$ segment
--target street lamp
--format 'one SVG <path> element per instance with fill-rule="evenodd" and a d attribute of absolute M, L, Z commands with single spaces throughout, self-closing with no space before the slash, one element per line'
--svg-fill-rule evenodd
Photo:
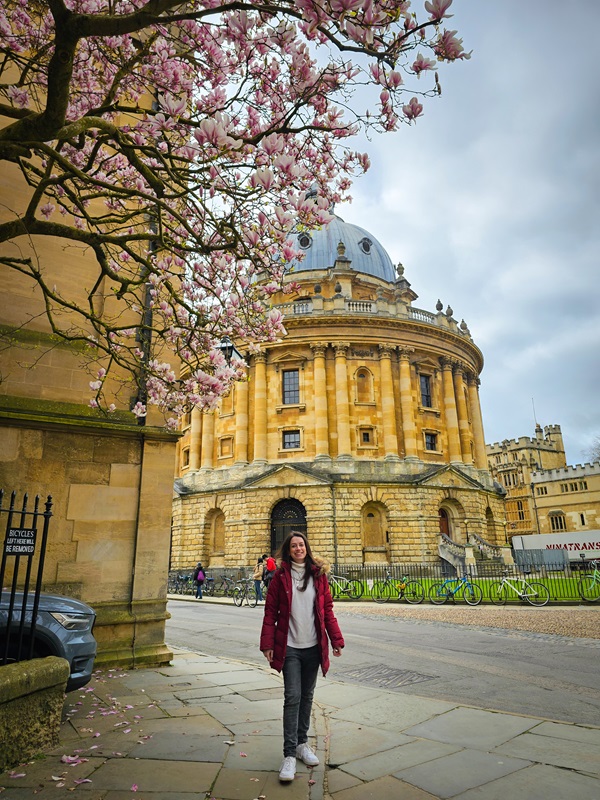
<path fill-rule="evenodd" d="M 227 364 L 230 365 L 233 358 L 241 361 L 243 358 L 241 353 L 237 349 L 231 340 L 228 336 L 224 336 L 217 348 L 221 351 Z"/>
<path fill-rule="evenodd" d="M 535 496 L 534 487 L 533 481 L 530 485 L 531 492 L 535 514 L 537 529 L 537 533 L 540 534 L 541 532 L 540 528 L 538 512 Z"/>

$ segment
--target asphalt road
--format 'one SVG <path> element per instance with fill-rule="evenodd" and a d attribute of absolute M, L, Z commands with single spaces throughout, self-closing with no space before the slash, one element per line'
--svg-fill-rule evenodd
<path fill-rule="evenodd" d="M 369 615 L 368 606 L 359 614 L 345 613 L 340 603 L 335 609 L 347 644 L 341 658 L 333 660 L 329 676 L 337 680 L 390 689 L 397 692 L 458 702 L 462 704 L 583 724 L 600 725 L 600 640 L 482 627 L 459 625 L 448 622 L 410 620 Z M 195 602 L 169 601 L 168 609 L 172 616 L 167 623 L 166 641 L 169 645 L 262 665 L 266 663 L 258 648 L 263 609 Z"/>

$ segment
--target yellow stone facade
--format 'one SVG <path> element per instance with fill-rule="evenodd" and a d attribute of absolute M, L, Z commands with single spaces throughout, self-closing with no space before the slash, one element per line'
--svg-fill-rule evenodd
<path fill-rule="evenodd" d="M 547 533 L 575 532 L 593 530 L 600 530 L 600 463 L 567 466 L 561 429 L 559 425 L 550 425 L 543 428 L 537 424 L 534 437 L 521 437 L 485 446 L 491 475 L 507 490 L 506 505 L 507 536 Z"/>
<path fill-rule="evenodd" d="M 311 234 L 314 252 L 289 276 L 298 284 L 294 294 L 274 296 L 272 303 L 284 313 L 287 336 L 249 357 L 248 381 L 238 383 L 216 412 L 193 412 L 184 419 L 173 513 L 171 568 L 186 568 L 200 559 L 209 566 L 252 564 L 261 553 L 275 550 L 286 530 L 301 525 L 317 551 L 334 563 L 419 563 L 440 560 L 440 530 L 461 545 L 474 533 L 494 545 L 504 544 L 504 499 L 488 472 L 478 388 L 483 359 L 464 322 L 458 325 L 450 308 L 433 313 L 412 307 L 416 297 L 399 266 L 397 273 L 383 248 L 357 228 L 336 217 L 329 229 Z M 322 240 L 334 236 L 338 247 L 330 259 Z"/>
<path fill-rule="evenodd" d="M 108 396 L 121 410 L 108 418 L 89 408 L 90 389 L 89 352 L 52 336 L 43 314 L 42 299 L 33 282 L 5 267 L 0 267 L 0 376 L 0 486 L 8 496 L 16 490 L 18 507 L 25 493 L 41 496 L 42 504 L 50 494 L 54 502 L 43 579 L 43 591 L 75 596 L 89 603 L 98 613 L 94 632 L 99 644 L 97 663 L 128 666 L 169 663 L 171 654 L 164 642 L 173 473 L 177 437 L 164 431 L 161 420 L 149 417 L 145 426 L 138 426 L 128 408 L 129 394 L 135 394 L 134 386 L 119 398 L 116 384 L 108 384 Z M 81 246 L 45 237 L 23 237 L 3 245 L 3 254 L 20 258 L 31 257 L 42 271 L 46 282 L 68 297 L 84 298 L 79 291 L 94 283 L 93 256 Z M 0 183 L 0 218 L 1 222 L 23 212 L 29 194 L 14 166 L 4 163 Z M 7 559 L 8 581 L 15 560 Z"/>

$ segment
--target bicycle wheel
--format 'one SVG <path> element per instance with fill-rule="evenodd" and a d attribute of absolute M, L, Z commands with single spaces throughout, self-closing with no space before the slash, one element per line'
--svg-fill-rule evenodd
<path fill-rule="evenodd" d="M 244 590 L 240 587 L 236 587 L 233 592 L 233 601 L 235 605 L 239 607 L 243 604 L 244 596 Z"/>
<path fill-rule="evenodd" d="M 550 596 L 549 590 L 544 584 L 537 582 L 529 582 L 526 586 L 526 591 L 522 595 L 531 605 L 539 607 L 545 606 L 549 602 Z"/>
<path fill-rule="evenodd" d="M 233 597 L 236 590 L 238 588 L 233 581 L 226 581 L 224 585 L 224 596 L 229 597 Z"/>
<path fill-rule="evenodd" d="M 431 586 L 429 593 L 429 600 L 433 603 L 437 605 L 444 604 L 447 600 L 449 595 L 447 588 L 444 584 L 440 583 L 436 583 Z"/>
<path fill-rule="evenodd" d="M 257 603 L 257 595 L 255 590 L 253 587 L 249 587 L 246 592 L 246 598 L 249 606 L 252 608 L 256 607 Z"/>
<path fill-rule="evenodd" d="M 202 589 L 204 595 L 209 596 L 213 596 L 215 592 L 215 585 L 213 580 L 209 580 L 204 583 Z"/>
<path fill-rule="evenodd" d="M 380 603 L 385 603 L 390 599 L 391 595 L 391 585 L 386 582 L 381 581 L 373 584 L 371 591 L 371 597 L 375 602 Z"/>
<path fill-rule="evenodd" d="M 597 602 L 600 598 L 600 581 L 593 576 L 589 575 L 581 578 L 578 583 L 578 591 L 582 599 L 587 602 Z"/>
<path fill-rule="evenodd" d="M 507 598 L 507 591 L 505 585 L 501 582 L 498 581 L 491 584 L 489 588 L 489 594 L 491 602 L 497 605 L 505 605 Z"/>
<path fill-rule="evenodd" d="M 424 590 L 422 585 L 418 580 L 408 581 L 400 596 L 404 598 L 408 604 L 418 604 L 422 602 L 424 598 Z"/>
<path fill-rule="evenodd" d="M 345 590 L 351 600 L 358 600 L 363 594 L 363 586 L 361 582 L 357 580 L 353 579 L 354 580 L 349 580 Z"/>
<path fill-rule="evenodd" d="M 473 606 L 477 605 L 481 602 L 483 594 L 481 587 L 478 585 L 473 583 L 469 583 L 463 587 L 463 598 L 467 604 Z"/>

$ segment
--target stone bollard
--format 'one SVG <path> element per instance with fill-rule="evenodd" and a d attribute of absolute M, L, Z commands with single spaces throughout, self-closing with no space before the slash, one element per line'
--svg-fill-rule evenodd
<path fill-rule="evenodd" d="M 26 761 L 38 752 L 55 746 L 58 742 L 66 685 L 71 670 L 68 661 L 59 657 L 51 656 L 46 658 L 27 661 L 0 666 L 0 771 Z"/>

